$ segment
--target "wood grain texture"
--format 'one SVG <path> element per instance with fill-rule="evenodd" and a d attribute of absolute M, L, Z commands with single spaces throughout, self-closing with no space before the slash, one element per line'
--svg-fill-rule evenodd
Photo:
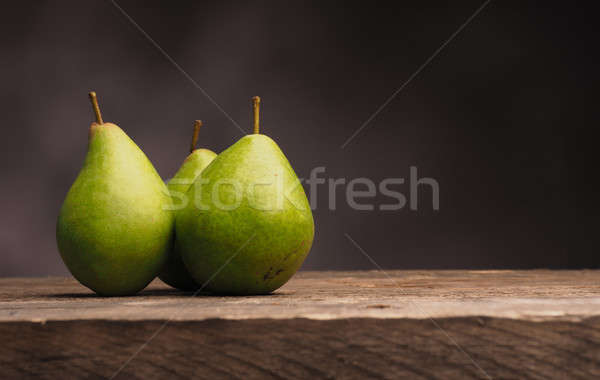
<path fill-rule="evenodd" d="M 294 318 L 327 319 L 350 318 L 433 318 L 479 316 L 544 320 L 551 318 L 576 319 L 600 315 L 600 271 L 562 271 L 535 270 L 531 271 L 427 271 L 349 272 L 301 272 L 274 294 L 265 296 L 233 297 L 218 297 L 202 294 L 191 298 L 191 293 L 179 292 L 156 280 L 144 291 L 133 297 L 99 297 L 70 278 L 17 279 L 0 279 L 0 321 L 34 321 L 100 319 L 121 320 L 155 320 L 166 319 L 181 320 L 271 318 L 283 319 Z"/>
<path fill-rule="evenodd" d="M 152 337 L 150 341 L 118 374 L 117 379 L 202 378 L 276 379 L 331 378 L 354 379 L 461 379 L 465 378 L 524 379 L 600 379 L 600 271 L 544 271 L 390 271 L 388 275 L 378 272 L 302 272 L 274 295 L 255 297 L 218 297 L 203 295 L 195 297 L 169 289 L 158 280 L 137 297 L 99 298 L 70 279 L 0 279 L 0 378 L 109 378 Z"/>
<path fill-rule="evenodd" d="M 446 333 L 493 379 L 591 379 L 600 377 L 600 317 L 577 322 L 559 321 L 538 322 L 506 319 L 466 317 L 436 320 L 443 331 L 427 320 L 406 319 L 280 320 L 211 320 L 169 323 L 120 373 L 116 378 L 155 379 L 177 377 L 259 379 L 343 378 L 348 379 L 378 378 L 388 379 L 409 378 L 413 379 L 488 378 L 447 338 Z M 0 333 L 3 343 L 0 349 L 0 378 L 110 378 L 131 355 L 164 324 L 160 321 L 59 321 L 42 324 L 27 322 L 0 323 Z"/>

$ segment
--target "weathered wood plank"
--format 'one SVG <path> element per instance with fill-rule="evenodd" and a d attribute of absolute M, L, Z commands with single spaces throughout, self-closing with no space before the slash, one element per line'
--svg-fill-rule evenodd
<path fill-rule="evenodd" d="M 116 377 L 145 379 L 183 377 L 247 379 L 360 378 L 461 379 L 466 378 L 547 379 L 600 378 L 600 271 L 390 271 L 386 274 L 379 272 L 302 272 L 274 295 L 255 297 L 218 297 L 203 294 L 195 297 L 172 290 L 158 281 L 135 297 L 99 298 L 70 278 L 0 279 L 0 378 L 110 378 L 137 351 L 154 336 Z"/>
<path fill-rule="evenodd" d="M 549 321 L 541 322 L 503 319 L 467 317 L 436 320 L 445 333 L 427 320 L 405 319 L 362 319 L 322 320 L 296 319 L 209 320 L 169 323 L 119 374 L 118 379 L 138 378 L 142 379 L 167 378 L 175 376 L 209 378 L 349 378 L 410 378 L 419 379 L 442 378 L 486 378 L 486 373 L 492 378 L 537 379 L 600 378 L 600 341 L 596 335 L 585 336 L 580 322 Z M 162 325 L 162 321 L 84 321 L 57 321 L 44 324 L 25 322 L 0 322 L 0 333 L 3 343 L 0 349 L 0 378 L 36 377 L 50 379 L 59 378 L 109 378 Z M 600 331 L 600 318 L 585 319 L 585 330 Z M 444 334 L 448 333 L 485 372 L 481 372 Z"/>
<path fill-rule="evenodd" d="M 211 318 L 241 319 L 250 318 L 300 318 L 323 319 L 350 318 L 410 318 L 482 316 L 543 320 L 552 318 L 573 319 L 600 315 L 600 271 L 560 271 L 537 270 L 533 271 L 390 271 L 385 274 L 380 272 L 301 272 L 273 295 L 248 297 L 217 297 L 203 294 L 193 297 L 188 293 L 175 291 L 157 280 L 137 296 L 108 298 L 98 297 L 72 279 L 62 278 L 27 279 L 0 279 L 0 321 L 34 321 L 88 319 L 143 320 L 152 319 L 199 320 Z"/>

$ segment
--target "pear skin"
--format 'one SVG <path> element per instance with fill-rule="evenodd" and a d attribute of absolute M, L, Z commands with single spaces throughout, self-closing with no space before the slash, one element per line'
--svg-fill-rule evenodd
<path fill-rule="evenodd" d="M 100 295 L 111 296 L 136 294 L 155 278 L 165 261 L 173 243 L 173 230 L 174 216 L 170 197 L 166 186 L 147 157 L 133 141 L 115 124 L 102 122 L 95 96 L 92 92 L 90 96 L 95 106 L 97 121 L 90 126 L 88 151 L 82 169 L 67 195 L 59 214 L 56 233 L 58 249 L 65 264 L 76 279 L 84 285 Z"/>
<path fill-rule="evenodd" d="M 194 181 L 200 174 L 212 161 L 218 155 L 214 152 L 207 149 L 195 149 L 198 131 L 202 123 L 196 120 L 192 143 L 191 152 L 184 161 L 181 167 L 167 185 L 172 197 L 175 212 L 186 204 L 189 200 L 185 194 Z M 196 283 L 187 270 L 182 260 L 179 245 L 175 242 L 173 249 L 169 254 L 166 262 L 159 276 L 162 281 L 175 288 L 186 291 L 192 291 L 198 289 L 200 285 Z"/>
<path fill-rule="evenodd" d="M 176 215 L 176 240 L 187 269 L 197 283 L 206 283 L 206 289 L 215 293 L 241 295 L 270 293 L 285 284 L 300 267 L 310 250 L 314 236 L 314 223 L 312 214 L 305 192 L 289 162 L 277 144 L 269 137 L 257 133 L 244 137 L 217 156 L 196 180 L 187 193 L 190 203 Z M 258 112 L 255 100 L 255 132 L 258 132 Z"/>

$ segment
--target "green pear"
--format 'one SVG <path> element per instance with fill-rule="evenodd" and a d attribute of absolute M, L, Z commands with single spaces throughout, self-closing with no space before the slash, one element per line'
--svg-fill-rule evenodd
<path fill-rule="evenodd" d="M 176 240 L 186 267 L 196 282 L 205 285 L 206 289 L 215 293 L 241 295 L 270 293 L 286 283 L 300 267 L 311 248 L 314 236 L 314 223 L 311 210 L 303 188 L 294 171 L 279 147 L 271 138 L 258 133 L 259 97 L 254 97 L 254 134 L 244 137 L 217 156 L 195 181 L 186 194 L 191 201 L 176 216 Z"/>
<path fill-rule="evenodd" d="M 59 214 L 56 233 L 58 249 L 65 264 L 77 280 L 100 295 L 111 296 L 136 294 L 155 278 L 163 265 L 172 246 L 174 217 L 168 189 L 149 160 L 136 144 L 115 124 L 103 122 L 95 95 L 93 91 L 90 95 L 96 116 L 96 122 L 92 123 L 89 132 L 88 150 L 82 169 L 67 195 Z"/>
<path fill-rule="evenodd" d="M 196 120 L 191 144 L 190 153 L 184 161 L 181 167 L 167 185 L 172 197 L 173 202 L 173 206 L 176 211 L 184 206 L 189 201 L 186 196 L 187 191 L 197 177 L 210 163 L 218 154 L 208 149 L 196 149 L 199 130 L 203 123 L 199 120 Z M 180 250 L 176 242 L 159 276 L 162 281 L 175 288 L 182 290 L 195 290 L 200 287 L 194 280 L 188 272 L 181 258 Z"/>

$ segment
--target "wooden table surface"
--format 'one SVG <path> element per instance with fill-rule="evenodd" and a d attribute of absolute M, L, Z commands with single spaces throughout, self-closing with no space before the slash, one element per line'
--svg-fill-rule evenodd
<path fill-rule="evenodd" d="M 6 278 L 0 280 L 0 378 L 27 377 L 56 378 L 153 378 L 178 377 L 223 378 L 584 378 L 600 378 L 600 270 L 566 271 L 535 270 L 531 271 L 420 271 L 300 272 L 287 284 L 272 295 L 247 297 L 223 297 L 175 291 L 157 280 L 137 296 L 100 298 L 71 278 Z"/>

